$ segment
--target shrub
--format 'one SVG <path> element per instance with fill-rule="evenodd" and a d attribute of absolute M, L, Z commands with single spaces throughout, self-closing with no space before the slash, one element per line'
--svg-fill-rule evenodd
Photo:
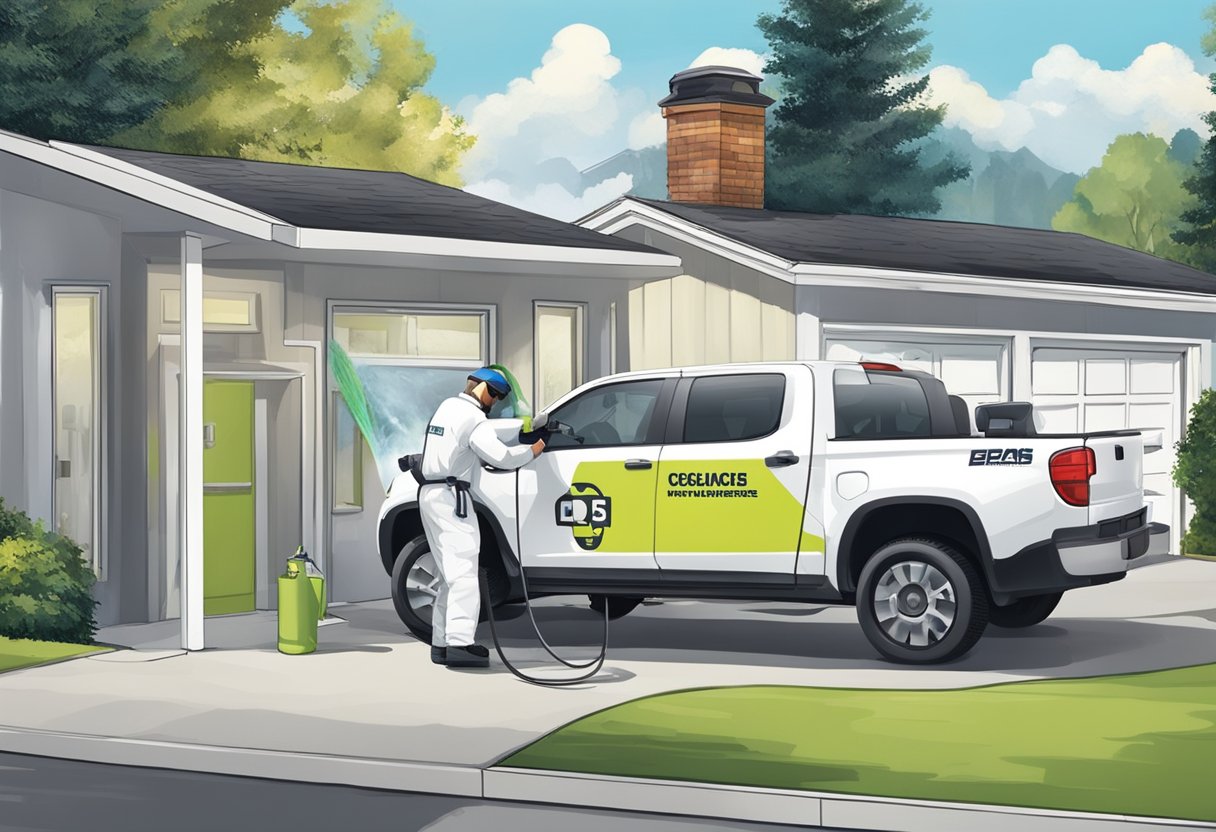
<path fill-rule="evenodd" d="M 33 523 L 25 513 L 8 509 L 0 499 L 0 636 L 75 643 L 90 643 L 96 628 L 92 590 L 94 575 L 84 560 L 80 548 L 69 539 L 45 530 L 40 523 Z"/>
<path fill-rule="evenodd" d="M 1172 473 L 1174 484 L 1183 489 L 1194 505 L 1195 510 L 1183 540 L 1184 549 L 1190 553 L 1216 554 L 1216 390 L 1206 389 L 1192 408 L 1188 425 L 1182 440 L 1176 444 L 1177 460 Z"/>

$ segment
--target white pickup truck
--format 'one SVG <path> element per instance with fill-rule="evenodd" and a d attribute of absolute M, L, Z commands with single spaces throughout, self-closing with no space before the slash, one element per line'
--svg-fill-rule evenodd
<path fill-rule="evenodd" d="M 521 567 L 531 595 L 588 594 L 593 608 L 620 617 L 646 597 L 766 600 L 855 605 L 863 632 L 882 655 L 899 662 L 936 663 L 959 657 L 974 646 L 987 626 L 1026 627 L 1046 619 L 1066 590 L 1123 579 L 1131 561 L 1167 539 L 1168 527 L 1151 521 L 1142 488 L 1142 435 L 1135 431 L 1036 436 L 1030 404 L 1008 403 L 976 407 L 975 432 L 966 405 L 931 375 L 876 363 L 805 362 L 714 366 L 621 374 L 596 380 L 565 395 L 542 416 L 555 432 L 542 456 L 519 471 L 478 470 L 471 491 L 482 532 L 481 560 L 495 605 L 522 601 Z M 416 481 L 407 473 L 395 478 L 380 514 L 378 548 L 400 618 L 415 635 L 428 641 L 437 574 L 419 519 Z M 501 420 L 501 436 L 515 440 L 521 422 Z"/>

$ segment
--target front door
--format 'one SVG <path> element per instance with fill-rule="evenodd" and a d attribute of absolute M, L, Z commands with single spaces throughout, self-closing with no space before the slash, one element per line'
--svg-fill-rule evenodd
<path fill-rule="evenodd" d="M 778 582 L 792 581 L 800 551 L 812 562 L 823 553 L 822 527 L 808 522 L 805 514 L 813 430 L 813 384 L 809 368 L 792 365 L 771 370 L 722 371 L 688 374 L 681 381 L 673 405 L 672 426 L 660 459 L 655 541 L 656 558 L 666 578 L 706 572 L 766 575 Z"/>
<path fill-rule="evenodd" d="M 208 616 L 253 611 L 255 595 L 255 508 L 254 487 L 254 386 L 253 382 L 208 380 L 204 386 L 203 414 L 204 418 L 204 611 Z"/>
<path fill-rule="evenodd" d="M 518 472 L 520 537 L 523 564 L 538 575 L 561 577 L 550 569 L 658 570 L 654 556 L 654 506 L 661 433 L 666 416 L 663 378 L 650 378 L 603 384 L 585 392 L 552 410 L 551 417 L 571 427 L 575 437 L 554 434 L 544 454 Z"/>

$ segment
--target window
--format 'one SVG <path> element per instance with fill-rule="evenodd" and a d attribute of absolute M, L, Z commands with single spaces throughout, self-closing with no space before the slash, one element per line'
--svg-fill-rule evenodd
<path fill-rule="evenodd" d="M 336 312 L 333 316 L 333 337 L 352 356 L 425 360 L 458 361 L 480 365 L 487 350 L 488 338 L 488 312 L 359 312 Z"/>
<path fill-rule="evenodd" d="M 913 378 L 881 373 L 865 373 L 868 383 L 861 382 L 862 374 L 838 371 L 834 378 L 836 417 L 836 438 L 876 439 L 893 438 L 929 437 L 931 433 L 928 405 L 925 393 L 920 383 Z"/>
<path fill-rule="evenodd" d="M 333 484 L 333 510 L 338 511 L 362 510 L 363 455 L 364 440 L 355 420 L 340 393 L 334 392 L 333 397 Z"/>
<path fill-rule="evenodd" d="M 75 542 L 100 579 L 105 580 L 103 541 L 103 440 L 104 434 L 105 296 L 102 288 L 55 287 L 52 292 L 53 324 L 52 390 L 54 419 L 53 524 L 56 531 Z"/>
<path fill-rule="evenodd" d="M 658 397 L 663 384 L 661 378 L 607 385 L 587 392 L 553 411 L 551 417 L 571 427 L 582 443 L 565 435 L 555 434 L 549 444 L 552 448 L 575 447 L 598 447 L 645 444 Z"/>
<path fill-rule="evenodd" d="M 684 430 L 684 442 L 724 442 L 749 440 L 765 436 L 776 430 L 781 418 L 785 387 L 785 376 L 780 374 L 756 374 L 697 378 L 693 383 L 689 394 Z"/>
<path fill-rule="evenodd" d="M 204 332 L 259 332 L 257 312 L 257 294 L 252 292 L 205 292 L 203 302 L 203 322 Z M 161 292 L 162 309 L 161 314 L 162 323 L 180 325 L 180 291 L 175 289 L 166 289 Z"/>
<path fill-rule="evenodd" d="M 534 310 L 535 326 L 536 381 L 534 405 L 538 411 L 584 382 L 583 343 L 583 306 L 579 304 L 545 304 L 537 303 Z"/>

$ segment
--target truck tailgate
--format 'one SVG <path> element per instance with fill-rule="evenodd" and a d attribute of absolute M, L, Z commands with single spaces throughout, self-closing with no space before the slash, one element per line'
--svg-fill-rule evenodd
<path fill-rule="evenodd" d="M 1086 435 L 1084 445 L 1094 451 L 1096 470 L 1090 481 L 1089 522 L 1093 524 L 1100 521 L 1123 516 L 1139 510 L 1144 504 L 1142 477 L 1143 453 L 1143 437 L 1135 432 L 1103 435 Z"/>

